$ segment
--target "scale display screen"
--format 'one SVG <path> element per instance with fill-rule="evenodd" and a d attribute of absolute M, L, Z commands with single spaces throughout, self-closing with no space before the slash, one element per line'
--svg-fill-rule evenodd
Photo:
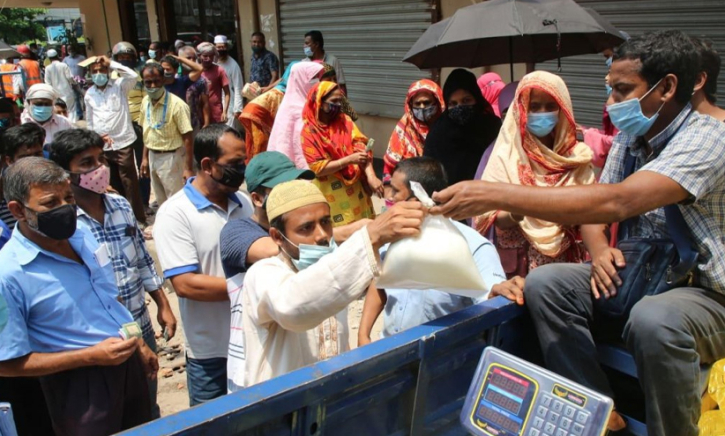
<path fill-rule="evenodd" d="M 479 397 L 478 406 L 474 414 L 474 422 L 483 430 L 487 430 L 487 433 L 497 436 L 518 436 L 523 427 L 537 389 L 535 381 L 523 375 L 509 369 L 493 364 L 489 369 Z"/>

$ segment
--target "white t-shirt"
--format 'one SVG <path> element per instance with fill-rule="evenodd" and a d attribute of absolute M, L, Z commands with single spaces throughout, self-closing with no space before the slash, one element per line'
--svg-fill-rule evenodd
<path fill-rule="evenodd" d="M 224 274 L 219 247 L 219 237 L 222 229 L 228 220 L 250 217 L 254 211 L 249 197 L 240 191 L 230 198 L 227 212 L 213 204 L 190 184 L 195 178 L 191 178 L 182 190 L 175 194 L 162 205 L 157 215 L 153 233 L 161 266 L 166 279 L 185 273 L 192 272 L 223 278 Z M 230 333 L 230 301 L 210 302 L 201 302 L 179 297 L 179 304 L 186 340 L 186 351 L 191 359 L 227 358 Z"/>

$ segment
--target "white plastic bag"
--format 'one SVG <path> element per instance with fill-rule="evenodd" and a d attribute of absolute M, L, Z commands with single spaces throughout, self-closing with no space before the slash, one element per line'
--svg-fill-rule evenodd
<path fill-rule="evenodd" d="M 418 237 L 403 239 L 392 244 L 389 248 L 384 260 L 382 273 L 375 286 L 382 289 L 433 289 L 473 298 L 477 298 L 486 292 L 487 288 L 477 268 L 466 240 L 457 228 L 446 217 L 429 215 L 422 224 L 421 233 Z M 432 207 L 434 203 L 419 183 L 411 181 L 411 189 L 418 199 L 427 207 Z"/>

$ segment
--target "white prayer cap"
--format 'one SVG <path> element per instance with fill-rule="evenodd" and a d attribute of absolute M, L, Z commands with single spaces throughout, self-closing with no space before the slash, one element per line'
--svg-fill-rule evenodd
<path fill-rule="evenodd" d="M 53 102 L 57 99 L 58 95 L 57 91 L 51 86 L 43 83 L 31 86 L 26 94 L 26 100 L 41 99 L 48 99 L 53 101 Z"/>
<path fill-rule="evenodd" d="M 186 45 L 184 41 L 179 39 L 177 39 L 174 44 L 174 47 L 177 49 Z"/>
<path fill-rule="evenodd" d="M 58 54 L 56 50 L 54 49 L 49 49 L 47 52 L 47 57 L 50 58 L 54 58 L 58 56 Z"/>
<path fill-rule="evenodd" d="M 214 39 L 214 43 L 217 44 L 224 44 L 228 43 L 228 38 L 224 35 L 216 35 Z"/>

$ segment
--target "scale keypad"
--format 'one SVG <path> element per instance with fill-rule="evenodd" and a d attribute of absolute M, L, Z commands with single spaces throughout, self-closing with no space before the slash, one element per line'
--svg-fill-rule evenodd
<path fill-rule="evenodd" d="M 589 417 L 589 413 L 578 409 L 578 407 L 572 406 L 548 394 L 543 393 L 540 398 L 536 410 L 536 415 L 526 436 L 581 436 Z"/>

